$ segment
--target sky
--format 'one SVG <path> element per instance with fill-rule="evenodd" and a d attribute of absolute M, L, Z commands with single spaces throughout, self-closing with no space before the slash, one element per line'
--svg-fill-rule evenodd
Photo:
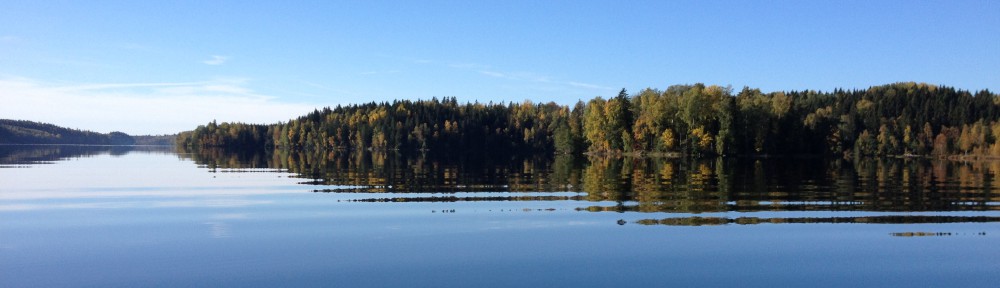
<path fill-rule="evenodd" d="M 459 102 L 552 102 L 569 105 L 598 96 L 613 97 L 623 88 L 635 93 L 645 88 L 665 89 L 671 85 L 699 83 L 757 88 L 766 91 L 856 89 L 904 81 L 924 82 L 967 90 L 1000 91 L 1000 1 L 556 1 L 332 1 L 30 1 L 0 0 L 0 118 L 30 120 L 104 133 L 119 130 L 133 135 L 178 133 L 212 121 L 268 124 L 292 119 L 322 107 L 372 102 L 457 97 Z"/>

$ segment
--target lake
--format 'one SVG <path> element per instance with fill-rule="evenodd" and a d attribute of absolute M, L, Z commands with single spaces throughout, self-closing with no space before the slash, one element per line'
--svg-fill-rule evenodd
<path fill-rule="evenodd" d="M 850 286 L 995 287 L 1000 281 L 1000 162 L 956 162 L 922 159 L 887 159 L 854 161 L 799 158 L 686 160 L 621 158 L 431 159 L 425 156 L 366 153 L 229 152 L 217 150 L 178 152 L 166 147 L 76 146 L 0 146 L 0 287 L 89 287 L 206 286 L 442 287 L 781 286 L 840 287 Z"/>

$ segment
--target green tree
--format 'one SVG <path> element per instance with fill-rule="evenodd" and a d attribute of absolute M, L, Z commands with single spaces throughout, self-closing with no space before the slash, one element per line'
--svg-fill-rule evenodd
<path fill-rule="evenodd" d="M 584 117 L 584 128 L 587 141 L 590 143 L 590 151 L 595 152 L 608 152 L 611 148 L 611 144 L 608 140 L 611 129 L 607 129 L 608 125 L 605 115 L 605 105 L 606 101 L 599 97 L 597 97 L 589 101 Z"/>

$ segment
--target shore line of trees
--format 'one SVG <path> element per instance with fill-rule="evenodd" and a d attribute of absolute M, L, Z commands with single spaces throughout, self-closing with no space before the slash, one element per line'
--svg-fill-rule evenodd
<path fill-rule="evenodd" d="M 986 89 L 977 92 L 921 83 L 905 82 L 872 87 L 864 90 L 804 91 L 765 92 L 746 87 L 735 93 L 731 87 L 699 84 L 671 86 L 665 90 L 648 88 L 631 95 L 623 89 L 617 96 L 607 99 L 600 97 L 578 102 L 571 107 L 554 103 L 458 103 L 457 98 L 371 103 L 319 109 L 293 120 L 271 124 L 220 123 L 214 121 L 178 135 L 176 144 L 186 147 L 218 147 L 244 149 L 371 150 L 425 151 L 433 153 L 587 153 L 599 155 L 826 155 L 850 157 L 881 156 L 1000 157 L 1000 98 Z"/>
<path fill-rule="evenodd" d="M 52 124 L 23 120 L 0 119 L 0 144 L 73 144 L 96 145 L 134 145 L 136 141 L 133 136 L 120 132 L 101 133 L 84 130 L 74 129 L 57 126 Z"/>
<path fill-rule="evenodd" d="M 175 146 L 177 135 L 131 135 L 121 132 L 101 133 L 58 126 L 53 124 L 22 120 L 0 119 L 0 144 L 36 144 L 45 145 L 49 144 L 66 145 L 138 145 Z"/>

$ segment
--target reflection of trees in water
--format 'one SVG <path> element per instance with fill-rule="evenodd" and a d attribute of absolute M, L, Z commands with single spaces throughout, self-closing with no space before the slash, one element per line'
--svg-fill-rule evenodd
<path fill-rule="evenodd" d="M 169 146 L 129 146 L 107 145 L 0 145 L 0 165 L 21 165 L 44 164 L 67 159 L 78 158 L 85 158 L 100 155 L 104 155 L 121 156 L 134 151 L 140 151 L 150 153 L 155 152 L 166 153 L 171 152 L 173 148 Z"/>
<path fill-rule="evenodd" d="M 582 209 L 589 211 L 686 212 L 763 211 L 979 211 L 998 210 L 993 178 L 1000 169 L 1000 163 L 958 163 L 954 162 L 886 159 L 853 163 L 815 159 L 748 160 L 717 159 L 713 161 L 691 162 L 668 162 L 659 175 L 643 175 L 647 170 L 634 170 L 631 186 L 636 195 L 627 203 L 610 206 L 593 206 Z M 619 201 L 611 197 L 595 199 L 592 193 L 587 199 L 597 201 Z M 602 162 L 591 162 L 596 166 Z"/>
<path fill-rule="evenodd" d="M 316 189 L 320 192 L 360 192 L 369 193 L 392 192 L 396 193 L 417 192 L 435 192 L 439 193 L 488 191 L 574 191 L 580 185 L 578 168 L 580 161 L 575 159 L 519 158 L 492 158 L 487 155 L 471 158 L 467 155 L 431 158 L 424 154 L 380 153 L 365 152 L 357 153 L 339 151 L 329 152 L 301 152 L 282 150 L 227 154 L 220 149 L 203 149 L 186 154 L 200 165 L 211 168 L 266 168 L 286 170 L 306 179 L 302 183 L 336 187 Z"/>
<path fill-rule="evenodd" d="M 547 158 L 514 157 L 492 158 L 487 155 L 470 159 L 468 155 L 452 157 L 429 157 L 422 154 L 270 151 L 229 153 L 219 150 L 203 150 L 182 156 L 192 158 L 200 165 L 211 168 L 266 168 L 286 170 L 304 178 L 303 183 L 330 186 L 314 189 L 318 192 L 404 193 L 393 197 L 394 201 L 517 201 L 544 201 L 531 199 L 480 197 L 448 198 L 406 197 L 405 193 L 414 192 L 444 193 L 467 192 L 586 192 L 581 200 L 612 203 L 579 208 L 588 211 L 703 213 L 708 212 L 741 211 L 984 211 L 1000 210 L 996 204 L 1000 199 L 994 192 L 994 178 L 1000 170 L 1000 162 L 965 163 L 919 159 L 890 159 L 860 160 L 854 162 L 808 158 L 746 159 L 718 158 L 706 160 L 598 157 L 585 159 L 562 156 Z"/>
<path fill-rule="evenodd" d="M 736 224 L 741 225 L 774 224 L 813 224 L 817 223 L 836 224 L 906 224 L 929 223 L 975 223 L 1000 222 L 1000 217 L 976 216 L 906 216 L 894 215 L 888 216 L 842 217 L 809 217 L 775 218 L 741 217 L 736 218 L 716 217 L 681 217 L 658 219 L 646 219 L 635 221 L 635 223 L 643 225 L 695 226 Z"/>
<path fill-rule="evenodd" d="M 965 233 L 941 232 L 895 232 L 890 234 L 891 236 L 898 237 L 917 237 L 940 236 L 985 236 L 987 232 Z"/>
<path fill-rule="evenodd" d="M 583 200 L 583 197 L 577 196 L 484 196 L 480 197 L 476 196 L 461 197 L 453 196 L 426 196 L 424 197 L 394 197 L 372 198 L 349 200 L 353 202 L 463 202 L 486 201 L 574 201 L 578 201 Z"/>

